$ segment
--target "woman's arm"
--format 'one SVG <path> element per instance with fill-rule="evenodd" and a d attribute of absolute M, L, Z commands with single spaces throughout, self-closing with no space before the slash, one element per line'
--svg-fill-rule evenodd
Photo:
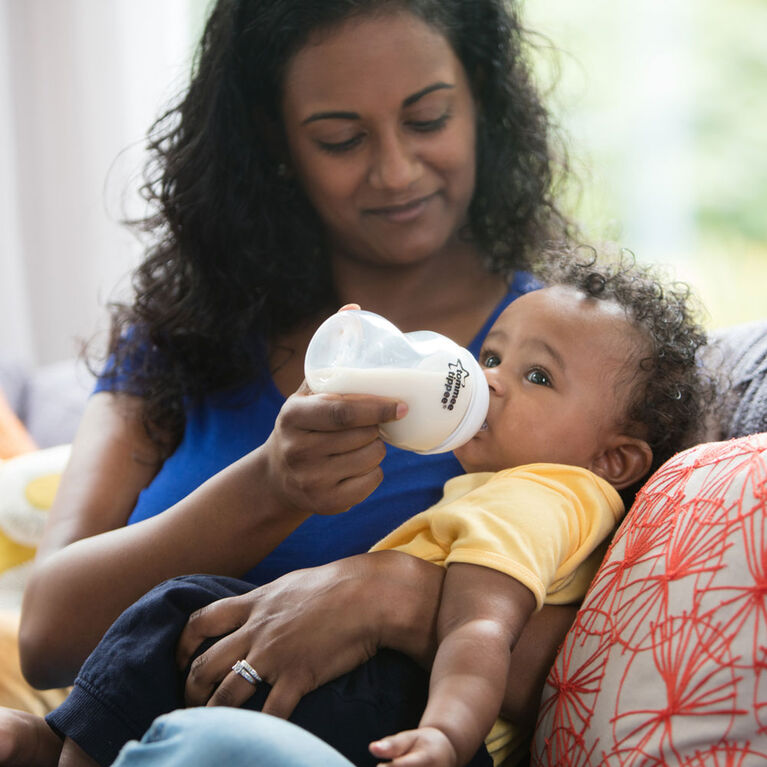
<path fill-rule="evenodd" d="M 35 565 L 26 588 L 20 632 L 20 647 L 24 671 L 33 684 L 43 687 L 71 683 L 77 660 L 67 662 L 56 649 L 59 635 L 67 636 L 70 644 L 72 633 L 79 630 L 82 638 L 99 622 L 98 614 L 102 606 L 93 601 L 91 607 L 97 615 L 93 623 L 74 607 L 75 594 L 61 598 L 56 589 L 61 574 L 53 568 L 51 583 L 46 562 L 58 551 L 74 541 L 124 526 L 140 492 L 151 480 L 160 466 L 159 454 L 147 436 L 141 424 L 139 399 L 130 396 L 96 393 L 89 400 L 72 447 L 70 459 L 64 472 L 39 545 Z M 48 655 L 63 674 L 55 678 L 46 676 L 39 658 Z M 70 562 L 70 575 L 77 579 L 81 572 L 79 562 Z M 71 647 L 78 659 L 83 660 L 88 650 Z M 95 576 L 91 584 L 95 591 L 101 585 Z M 114 579 L 117 591 L 124 586 Z"/>
<path fill-rule="evenodd" d="M 215 602 L 191 616 L 179 642 L 178 663 L 185 669 L 202 641 L 227 634 L 193 662 L 185 691 L 189 705 L 241 705 L 252 693 L 252 688 L 230 671 L 235 660 L 246 658 L 274 688 L 264 709 L 277 716 L 288 717 L 299 699 L 317 686 L 358 666 L 381 646 L 405 653 L 426 668 L 431 668 L 437 645 L 436 626 L 445 570 L 439 566 L 398 551 L 379 551 L 292 573 L 244 595 Z M 529 619 L 510 657 L 510 667 L 502 714 L 520 727 L 528 727 L 535 719 L 545 679 L 561 642 L 574 617 L 575 609 L 546 605 Z"/>
<path fill-rule="evenodd" d="M 24 672 L 35 686 L 48 687 L 70 684 L 78 668 L 117 616 L 150 588 L 169 577 L 198 571 L 237 576 L 251 568 L 311 514 L 341 512 L 368 495 L 381 480 L 380 461 L 385 453 L 375 425 L 397 417 L 397 402 L 378 398 L 310 395 L 304 388 L 288 399 L 267 442 L 210 479 L 175 506 L 151 519 L 124 527 L 141 489 L 149 483 L 159 467 L 159 459 L 140 422 L 140 402 L 122 395 L 103 393 L 92 396 L 73 448 L 24 599 L 20 640 Z"/>
<path fill-rule="evenodd" d="M 577 614 L 577 605 L 552 605 L 544 604 L 543 608 L 531 615 L 511 653 L 509 677 L 502 707 L 502 715 L 521 730 L 530 731 L 535 725 L 545 682 L 560 647 Z"/>

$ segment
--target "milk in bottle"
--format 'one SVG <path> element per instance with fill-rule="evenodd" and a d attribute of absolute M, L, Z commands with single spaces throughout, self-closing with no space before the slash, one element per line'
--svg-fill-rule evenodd
<path fill-rule="evenodd" d="M 362 310 L 346 310 L 333 315 L 320 326 L 310 342 L 305 359 L 305 374 L 308 385 L 315 392 L 372 394 L 400 399 L 408 404 L 408 413 L 400 420 L 381 424 L 379 428 L 382 438 L 393 445 L 425 454 L 449 451 L 468 441 L 481 428 L 486 416 L 489 397 L 487 383 L 481 368 L 470 352 L 446 337 L 430 331 L 420 331 L 404 334 L 384 317 Z"/>

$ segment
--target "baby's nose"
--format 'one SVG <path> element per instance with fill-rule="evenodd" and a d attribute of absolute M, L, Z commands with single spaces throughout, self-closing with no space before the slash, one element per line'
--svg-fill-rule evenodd
<path fill-rule="evenodd" d="M 502 379 L 498 371 L 498 368 L 484 368 L 483 372 L 484 372 L 490 391 L 497 395 L 501 395 L 504 391 L 505 387 L 503 385 Z"/>

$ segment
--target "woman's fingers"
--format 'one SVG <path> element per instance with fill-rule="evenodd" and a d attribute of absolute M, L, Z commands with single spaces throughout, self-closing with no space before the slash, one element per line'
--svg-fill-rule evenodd
<path fill-rule="evenodd" d="M 278 493 L 285 508 L 299 510 L 304 514 L 337 514 L 345 511 L 366 498 L 381 482 L 383 475 L 380 463 L 386 450 L 381 443 L 362 450 L 355 455 L 341 456 L 326 459 L 325 466 L 312 464 L 305 467 L 272 472 L 274 492 Z"/>
<path fill-rule="evenodd" d="M 269 681 L 255 665 L 259 661 L 244 659 L 248 665 L 241 672 L 237 671 L 238 663 L 233 664 L 233 668 L 221 681 L 207 700 L 206 706 L 219 706 L 240 707 L 255 694 L 258 686 Z M 316 688 L 308 678 L 285 670 L 277 678 L 261 710 L 262 712 L 285 719 L 289 717 L 302 697 Z M 193 699 L 187 695 L 187 705 L 201 705 L 204 701 Z M 248 667 L 257 673 L 258 677 L 254 678 Z"/>
<path fill-rule="evenodd" d="M 272 688 L 264 710 L 274 715 L 287 717 L 303 695 L 359 665 L 372 656 L 379 645 L 380 593 L 388 579 L 380 579 L 380 570 L 374 566 L 378 559 L 360 556 L 334 562 L 325 566 L 292 572 L 246 594 L 221 600 L 193 614 L 180 637 L 177 655 L 179 666 L 190 668 L 185 687 L 185 697 L 189 705 L 240 705 L 250 697 L 256 688 L 242 675 L 231 670 L 236 661 L 245 659 Z M 212 640 L 213 644 L 191 662 L 201 643 Z"/>
<path fill-rule="evenodd" d="M 362 500 L 378 486 L 382 478 L 379 466 L 387 451 L 378 433 L 378 422 L 383 417 L 389 420 L 407 407 L 394 401 L 371 397 L 352 397 L 296 394 L 289 398 L 278 417 L 275 429 L 263 447 L 269 462 L 269 475 L 273 481 L 272 487 L 286 509 L 298 510 L 304 514 L 334 514 L 344 511 Z"/>
<path fill-rule="evenodd" d="M 347 394 L 312 394 L 304 381 L 298 391 L 286 400 L 277 421 L 287 428 L 299 428 L 306 431 L 316 431 L 329 432 L 367 426 L 374 426 L 403 417 L 407 411 L 407 405 L 397 400 L 369 395 Z"/>
<path fill-rule="evenodd" d="M 223 636 L 229 634 L 242 625 L 248 619 L 250 604 L 239 597 L 228 597 L 215 601 L 191 614 L 181 634 L 177 644 L 176 657 L 177 666 L 183 670 L 190 664 L 194 655 L 202 643 L 210 638 Z"/>
<path fill-rule="evenodd" d="M 282 676 L 277 680 L 269 694 L 262 708 L 262 712 L 286 719 L 292 714 L 296 706 L 302 697 L 313 689 L 310 685 L 307 689 L 297 684 L 295 680 Z"/>
<path fill-rule="evenodd" d="M 334 459 L 341 459 L 336 463 L 343 465 L 353 461 L 357 466 L 369 463 L 371 455 L 377 463 L 385 456 L 385 447 L 376 427 L 360 427 L 355 429 L 334 433 L 311 432 L 301 435 L 300 440 L 296 439 L 283 445 L 285 453 L 284 458 L 285 465 L 297 471 L 302 471 L 314 467 L 327 469 L 328 462 L 332 463 Z M 322 460 L 318 460 L 317 454 L 322 455 Z"/>
<path fill-rule="evenodd" d="M 244 658 L 248 648 L 241 642 L 236 632 L 218 640 L 204 652 L 192 660 L 186 680 L 184 693 L 186 705 L 191 706 L 205 705 L 232 672 L 232 667 L 236 661 Z"/>
<path fill-rule="evenodd" d="M 227 675 L 223 679 L 207 700 L 207 706 L 220 706 L 239 707 L 255 694 L 257 687 L 264 681 L 258 671 L 245 657 L 235 662 Z M 200 705 L 197 701 L 191 702 L 187 694 L 187 705 Z"/>

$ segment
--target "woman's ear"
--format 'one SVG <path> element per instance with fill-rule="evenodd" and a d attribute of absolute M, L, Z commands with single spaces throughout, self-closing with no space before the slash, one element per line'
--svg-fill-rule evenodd
<path fill-rule="evenodd" d="M 653 454 L 649 444 L 644 440 L 624 435 L 617 435 L 613 440 L 610 446 L 594 460 L 590 469 L 619 490 L 629 487 L 645 477 L 648 473 L 652 464 Z"/>

